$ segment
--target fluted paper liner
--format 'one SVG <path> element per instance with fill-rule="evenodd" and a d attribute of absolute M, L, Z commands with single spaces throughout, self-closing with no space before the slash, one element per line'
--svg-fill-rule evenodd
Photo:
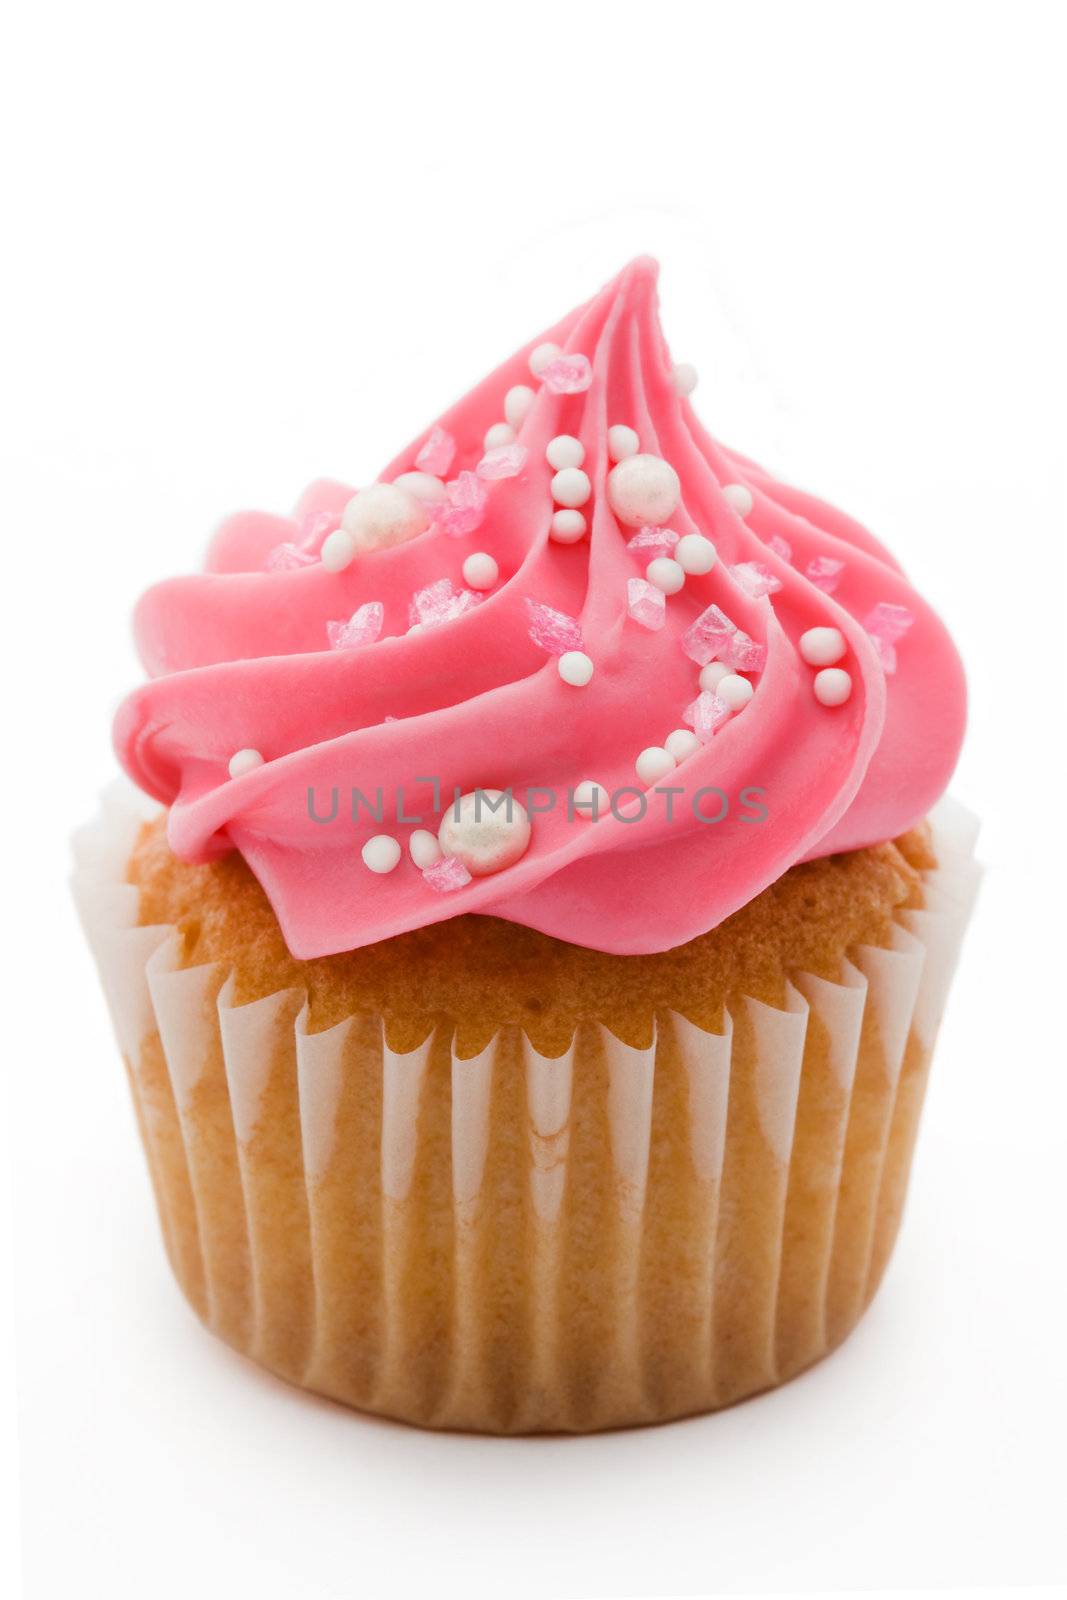
<path fill-rule="evenodd" d="M 324 1032 L 310 1032 L 304 993 L 290 990 L 237 1006 L 231 976 L 220 966 L 182 967 L 176 929 L 138 926 L 138 891 L 123 878 L 142 813 L 117 790 L 76 841 L 75 893 L 126 1064 L 169 1257 L 182 1289 L 207 1326 L 287 1379 L 358 1407 L 433 1426 L 504 1432 L 589 1429 L 648 1422 L 719 1407 L 781 1382 L 832 1349 L 852 1327 L 877 1287 L 897 1233 L 934 1039 L 977 886 L 974 818 L 949 801 L 932 818 L 938 867 L 925 875 L 925 909 L 900 912 L 889 948 L 856 948 L 837 982 L 795 973 L 781 1009 L 741 995 L 729 1003 L 722 1033 L 708 1033 L 674 1012 L 659 1014 L 652 1045 L 635 1049 L 594 1024 L 582 1024 L 564 1055 L 546 1059 L 518 1029 L 506 1028 L 474 1059 L 460 1059 L 441 1029 L 408 1055 L 389 1049 L 381 1019 L 357 1014 Z"/>

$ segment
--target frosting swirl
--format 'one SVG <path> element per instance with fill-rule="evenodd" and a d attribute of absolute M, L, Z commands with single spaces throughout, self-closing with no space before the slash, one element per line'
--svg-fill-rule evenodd
<path fill-rule="evenodd" d="M 690 378 L 672 366 L 657 319 L 654 263 L 639 259 L 591 301 L 497 369 L 381 473 L 385 484 L 427 466 L 454 474 L 443 501 L 437 477 L 417 488 L 436 498 L 392 544 L 372 531 L 340 571 L 328 548 L 355 490 L 330 481 L 313 484 L 289 519 L 254 512 L 231 517 L 215 534 L 203 573 L 157 584 L 139 602 L 134 632 L 150 680 L 127 699 L 116 718 L 116 748 L 128 773 L 170 808 L 169 839 L 179 857 L 200 862 L 236 846 L 264 886 L 294 956 L 312 957 L 349 949 L 464 912 L 490 913 L 593 948 L 622 954 L 666 950 L 713 927 L 798 861 L 889 839 L 920 820 L 948 783 L 962 737 L 965 695 L 960 662 L 943 626 L 880 544 L 857 523 L 718 444 L 703 431 L 685 394 Z M 517 859 L 473 877 L 421 859 L 415 829 L 435 833 L 453 794 L 510 789 L 530 812 L 529 842 Z M 634 429 L 642 452 L 673 468 L 680 496 L 661 541 L 621 521 L 608 430 Z M 755 690 L 740 707 L 698 708 L 700 661 L 731 658 Z M 635 762 L 681 728 L 687 707 L 697 747 L 657 781 L 635 775 Z M 676 541 L 699 533 L 715 545 L 715 565 L 645 581 L 648 556 L 674 567 Z M 801 642 L 813 627 L 841 633 L 838 690 L 815 691 L 818 651 Z M 517 385 L 534 386 L 513 440 L 483 444 Z M 603 786 L 617 803 L 594 821 L 564 798 L 587 779 Z M 562 435 L 580 441 L 582 466 L 557 468 L 545 452 Z M 531 378 L 530 354 L 547 340 L 562 352 L 545 374 Z M 558 646 L 576 646 L 594 670 L 565 678 Z M 706 618 L 722 615 L 734 630 L 725 647 Z M 554 496 L 572 515 L 553 538 Z M 401 860 L 378 842 L 383 832 L 403 845 Z M 577 505 L 589 531 L 575 539 Z"/>

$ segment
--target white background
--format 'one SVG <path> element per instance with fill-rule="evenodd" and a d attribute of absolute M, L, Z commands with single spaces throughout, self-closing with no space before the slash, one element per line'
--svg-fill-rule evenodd
<path fill-rule="evenodd" d="M 25 1589 L 29 1596 L 606 1595 L 1056 1582 L 1067 1570 L 1062 1533 L 1065 1092 L 1061 1043 L 1064 431 L 1062 7 L 1055 4 L 754 4 L 122 5 L 100 1 L 9 12 L 0 100 L 6 172 L 3 556 L 5 683 L 5 1061 L 12 1097 Z M 362 480 L 487 368 L 646 249 L 660 255 L 667 337 L 703 374 L 696 404 L 714 433 L 857 514 L 892 546 L 953 629 L 970 672 L 972 723 L 953 791 L 983 815 L 986 882 L 941 1041 L 903 1237 L 881 1296 L 841 1353 L 780 1392 L 720 1416 L 651 1431 L 568 1441 L 438 1437 L 358 1417 L 271 1381 L 200 1330 L 169 1280 L 106 1011 L 65 894 L 66 838 L 113 772 L 108 725 L 117 698 L 138 680 L 126 619 L 150 580 L 193 567 L 215 518 L 237 505 L 285 509 L 313 475 Z"/>

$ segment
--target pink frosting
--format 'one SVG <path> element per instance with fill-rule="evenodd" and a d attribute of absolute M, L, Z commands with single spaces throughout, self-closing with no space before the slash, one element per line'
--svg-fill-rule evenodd
<path fill-rule="evenodd" d="M 890 839 L 921 819 L 946 786 L 962 740 L 965 694 L 960 662 L 942 625 L 879 543 L 855 522 L 710 439 L 677 389 L 656 312 L 655 264 L 639 259 L 591 301 L 519 352 L 437 421 L 457 445 L 451 476 L 476 467 L 487 427 L 502 419 L 504 392 L 522 382 L 538 391 L 517 438 L 528 454 L 518 475 L 488 483 L 485 519 L 473 534 L 450 538 L 438 526 L 401 545 L 364 554 L 338 574 L 313 557 L 354 490 L 331 481 L 313 484 L 290 519 L 258 513 L 235 515 L 216 532 L 203 573 L 154 586 L 136 609 L 136 639 L 150 680 L 123 704 L 115 742 L 124 767 L 145 790 L 170 805 L 169 840 L 180 858 L 199 863 L 236 846 L 267 891 L 293 954 L 305 958 L 349 949 L 464 912 L 490 913 L 602 951 L 633 953 L 668 949 L 713 927 L 798 861 Z M 385 831 L 405 844 L 416 826 L 438 828 L 431 778 L 439 778 L 443 807 L 455 791 L 541 787 L 560 795 L 587 778 L 614 790 L 636 786 L 635 756 L 679 727 L 697 692 L 697 667 L 680 644 L 687 627 L 712 602 L 767 650 L 752 700 L 663 782 L 684 793 L 650 797 L 642 818 L 574 819 L 563 802 L 535 818 L 529 850 L 515 865 L 442 894 L 405 855 L 387 876 L 368 871 L 360 846 Z M 650 632 L 627 615 L 627 582 L 645 570 L 607 503 L 607 428 L 620 423 L 636 428 L 642 450 L 665 458 L 679 474 L 683 497 L 669 524 L 676 534 L 705 533 L 718 549 L 718 564 L 667 600 L 665 626 Z M 560 432 L 580 438 L 592 487 L 588 538 L 570 546 L 549 541 L 552 474 L 544 448 Z M 408 632 L 411 595 L 444 577 L 463 590 L 462 562 L 474 550 L 494 555 L 500 581 L 481 601 L 440 626 Z M 596 673 L 584 689 L 562 683 L 555 660 L 531 639 L 528 599 L 577 618 Z M 842 707 L 819 705 L 797 643 L 807 628 L 834 625 L 845 636 L 853 693 Z M 589 388 L 563 394 L 529 376 L 529 350 L 546 338 L 592 363 Z M 914 618 L 890 674 L 862 623 L 881 602 L 905 607 Z M 329 648 L 327 627 L 379 602 L 385 614 L 378 638 L 353 649 Z M 728 813 L 713 826 L 694 815 L 693 795 L 711 787 L 726 794 Z M 756 561 L 782 586 L 755 598 L 730 568 Z M 804 576 L 820 557 L 844 563 L 832 596 Z M 428 428 L 380 475 L 386 482 L 413 468 Z M 230 779 L 228 759 L 244 747 L 262 752 L 264 765 Z M 349 806 L 352 788 L 383 797 L 382 820 Z M 743 518 L 722 491 L 730 483 L 749 487 L 754 508 Z M 337 787 L 340 809 L 329 825 L 312 819 L 307 796 L 325 816 Z M 723 801 L 710 794 L 696 808 L 716 816 Z"/>

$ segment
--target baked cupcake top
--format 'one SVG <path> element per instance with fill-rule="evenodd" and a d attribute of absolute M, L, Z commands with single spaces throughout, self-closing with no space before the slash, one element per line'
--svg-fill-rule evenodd
<path fill-rule="evenodd" d="M 895 838 L 920 820 L 948 783 L 962 738 L 965 694 L 960 661 L 942 625 L 880 544 L 857 523 L 710 439 L 689 404 L 693 370 L 672 365 L 657 319 L 654 263 L 638 259 L 596 297 L 515 355 L 423 433 L 364 490 L 322 481 L 308 489 L 290 520 L 253 512 L 228 519 L 213 538 L 204 573 L 157 584 L 136 609 L 136 640 L 150 680 L 126 701 L 116 719 L 116 748 L 128 773 L 170 808 L 169 840 L 178 857 L 202 863 L 236 846 L 266 891 L 294 956 L 330 955 L 467 912 L 489 913 L 601 951 L 629 954 L 669 949 L 715 926 L 797 862 Z"/>

